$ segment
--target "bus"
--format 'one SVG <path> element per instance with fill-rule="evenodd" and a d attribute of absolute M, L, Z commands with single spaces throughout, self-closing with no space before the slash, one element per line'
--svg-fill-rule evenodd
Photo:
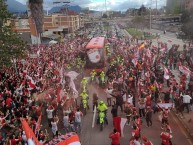
<path fill-rule="evenodd" d="M 85 68 L 87 69 L 91 69 L 97 71 L 95 72 L 105 71 L 106 59 L 105 42 L 105 38 L 103 37 L 94 37 L 96 38 L 92 38 L 88 44 L 87 44 L 85 48 L 86 50 L 86 61 Z"/>

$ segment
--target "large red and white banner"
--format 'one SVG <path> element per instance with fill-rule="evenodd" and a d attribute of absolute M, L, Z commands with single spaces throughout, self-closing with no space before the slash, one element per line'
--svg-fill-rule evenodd
<path fill-rule="evenodd" d="M 127 121 L 127 119 L 125 118 L 118 117 L 114 117 L 113 119 L 114 123 L 114 127 L 121 135 L 121 137 L 124 137 L 123 131 L 125 124 Z"/>
<path fill-rule="evenodd" d="M 172 103 L 158 103 L 158 106 L 161 108 L 172 108 L 174 104 Z"/>
<path fill-rule="evenodd" d="M 29 126 L 25 119 L 21 119 L 21 121 L 22 127 L 26 135 L 28 143 L 28 145 L 41 145 L 37 138 L 36 137 L 33 131 Z"/>

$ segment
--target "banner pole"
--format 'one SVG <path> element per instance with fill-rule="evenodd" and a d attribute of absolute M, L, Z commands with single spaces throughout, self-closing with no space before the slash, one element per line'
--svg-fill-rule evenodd
<path fill-rule="evenodd" d="M 94 111 L 92 124 L 92 128 L 94 128 L 96 115 L 96 106 L 95 104 Z"/>

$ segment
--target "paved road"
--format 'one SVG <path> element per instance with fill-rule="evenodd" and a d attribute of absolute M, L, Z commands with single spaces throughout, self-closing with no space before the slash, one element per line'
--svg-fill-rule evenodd
<path fill-rule="evenodd" d="M 184 43 L 181 39 L 177 39 L 175 33 L 167 32 L 165 33 L 167 34 L 163 34 L 163 31 L 152 29 L 150 30 L 146 29 L 143 31 L 150 32 L 156 35 L 156 33 L 159 33 L 160 34 L 160 38 L 158 40 L 159 41 L 167 43 L 168 46 L 170 47 L 174 44 L 180 45 L 179 50 L 182 50 L 183 48 Z M 157 44 L 157 40 L 155 38 L 153 41 L 156 45 Z M 172 42 L 169 42 L 170 41 Z"/>
<path fill-rule="evenodd" d="M 108 115 L 109 124 L 105 126 L 104 130 L 101 132 L 98 125 L 97 126 L 95 121 L 95 126 L 93 129 L 92 126 L 93 113 L 92 108 L 92 95 L 95 91 L 97 93 L 100 99 L 106 102 L 106 97 L 103 89 L 100 88 L 96 85 L 91 84 L 88 88 L 89 90 L 90 97 L 89 101 L 91 109 L 87 112 L 87 115 L 83 118 L 83 122 L 82 131 L 80 136 L 82 145 L 110 145 L 111 141 L 108 137 L 109 133 L 111 133 L 113 129 L 113 125 L 112 121 L 111 112 L 110 114 L 111 107 L 109 108 Z M 173 145 L 193 145 L 193 143 L 191 139 L 189 139 L 189 137 L 185 130 L 175 116 L 171 113 L 170 116 L 169 122 L 170 122 L 173 133 L 173 140 L 172 138 Z M 154 145 L 159 145 L 161 144 L 160 133 L 162 132 L 161 127 L 161 123 L 158 119 L 158 114 L 154 114 L 153 117 L 153 126 L 149 128 L 146 125 L 145 119 L 143 118 L 142 132 L 142 136 L 144 135 L 151 140 Z M 121 145 L 129 145 L 129 140 L 131 137 L 131 133 L 132 129 L 131 126 L 126 125 L 124 129 L 124 135 L 125 135 L 121 140 Z M 166 42 L 168 41 L 167 37 L 170 38 L 170 35 L 174 35 L 169 33 L 165 36 L 162 36 L 162 33 L 161 36 L 160 41 L 164 41 Z M 125 117 L 123 112 L 122 114 L 119 107 L 119 115 L 123 117 Z M 178 41 L 175 37 L 171 37 L 173 40 L 171 41 Z M 155 45 L 156 44 L 156 40 L 154 40 Z"/>
<path fill-rule="evenodd" d="M 109 133 L 112 132 L 113 128 L 112 119 L 110 112 L 111 108 L 109 108 L 108 115 L 109 124 L 105 126 L 104 130 L 101 132 L 98 125 L 96 125 L 96 123 L 94 128 L 90 127 L 92 126 L 92 122 L 93 114 L 92 110 L 89 110 L 87 114 L 84 118 L 83 121 L 83 125 L 82 132 L 80 136 L 82 145 L 110 145 L 110 140 L 108 137 Z M 183 128 L 180 125 L 180 124 L 174 115 L 170 114 L 170 117 L 169 122 L 170 122 L 173 133 L 174 138 L 172 139 L 173 145 L 192 145 L 192 144 Z M 162 130 L 161 129 L 161 124 L 159 120 L 158 119 L 158 115 L 154 113 L 153 118 L 153 126 L 149 128 L 147 126 L 146 128 L 146 123 L 144 119 L 143 120 L 142 131 L 142 135 L 144 135 L 150 139 L 153 143 L 155 145 L 160 145 L 161 143 L 160 144 L 161 141 L 159 136 Z M 102 100 L 106 101 L 105 94 L 103 90 L 99 88 L 95 85 L 89 85 L 90 101 L 90 106 L 92 101 L 91 95 L 95 92 L 100 96 L 100 100 Z M 126 125 L 124 129 L 124 133 L 125 137 L 121 139 L 121 145 L 127 145 L 129 144 L 129 140 L 131 136 L 131 130 L 132 132 L 131 126 Z M 119 115 L 123 117 L 124 117 L 124 113 L 121 113 L 119 107 Z"/>

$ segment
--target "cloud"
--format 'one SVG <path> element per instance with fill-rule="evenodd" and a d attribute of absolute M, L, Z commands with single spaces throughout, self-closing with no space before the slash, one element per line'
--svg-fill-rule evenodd
<path fill-rule="evenodd" d="M 146 6 L 146 7 L 150 7 L 151 5 L 151 0 L 106 0 L 107 11 L 108 10 L 124 11 L 127 10 L 129 8 L 139 8 L 142 4 Z M 105 0 L 68 0 L 72 2 L 71 3 L 70 5 L 78 5 L 82 7 L 89 8 L 91 10 L 105 11 L 106 9 L 105 4 Z M 47 8 L 51 9 L 53 6 L 54 8 L 53 1 L 57 1 L 55 0 L 44 0 L 44 7 Z M 158 8 L 166 5 L 166 0 L 161 0 L 159 1 L 158 2 Z M 26 1 L 28 0 L 16 0 L 24 4 L 26 4 Z M 155 7 L 155 1 L 152 2 L 152 7 L 156 8 Z M 56 0 L 59 1 L 68 1 L 66 0 Z"/>

